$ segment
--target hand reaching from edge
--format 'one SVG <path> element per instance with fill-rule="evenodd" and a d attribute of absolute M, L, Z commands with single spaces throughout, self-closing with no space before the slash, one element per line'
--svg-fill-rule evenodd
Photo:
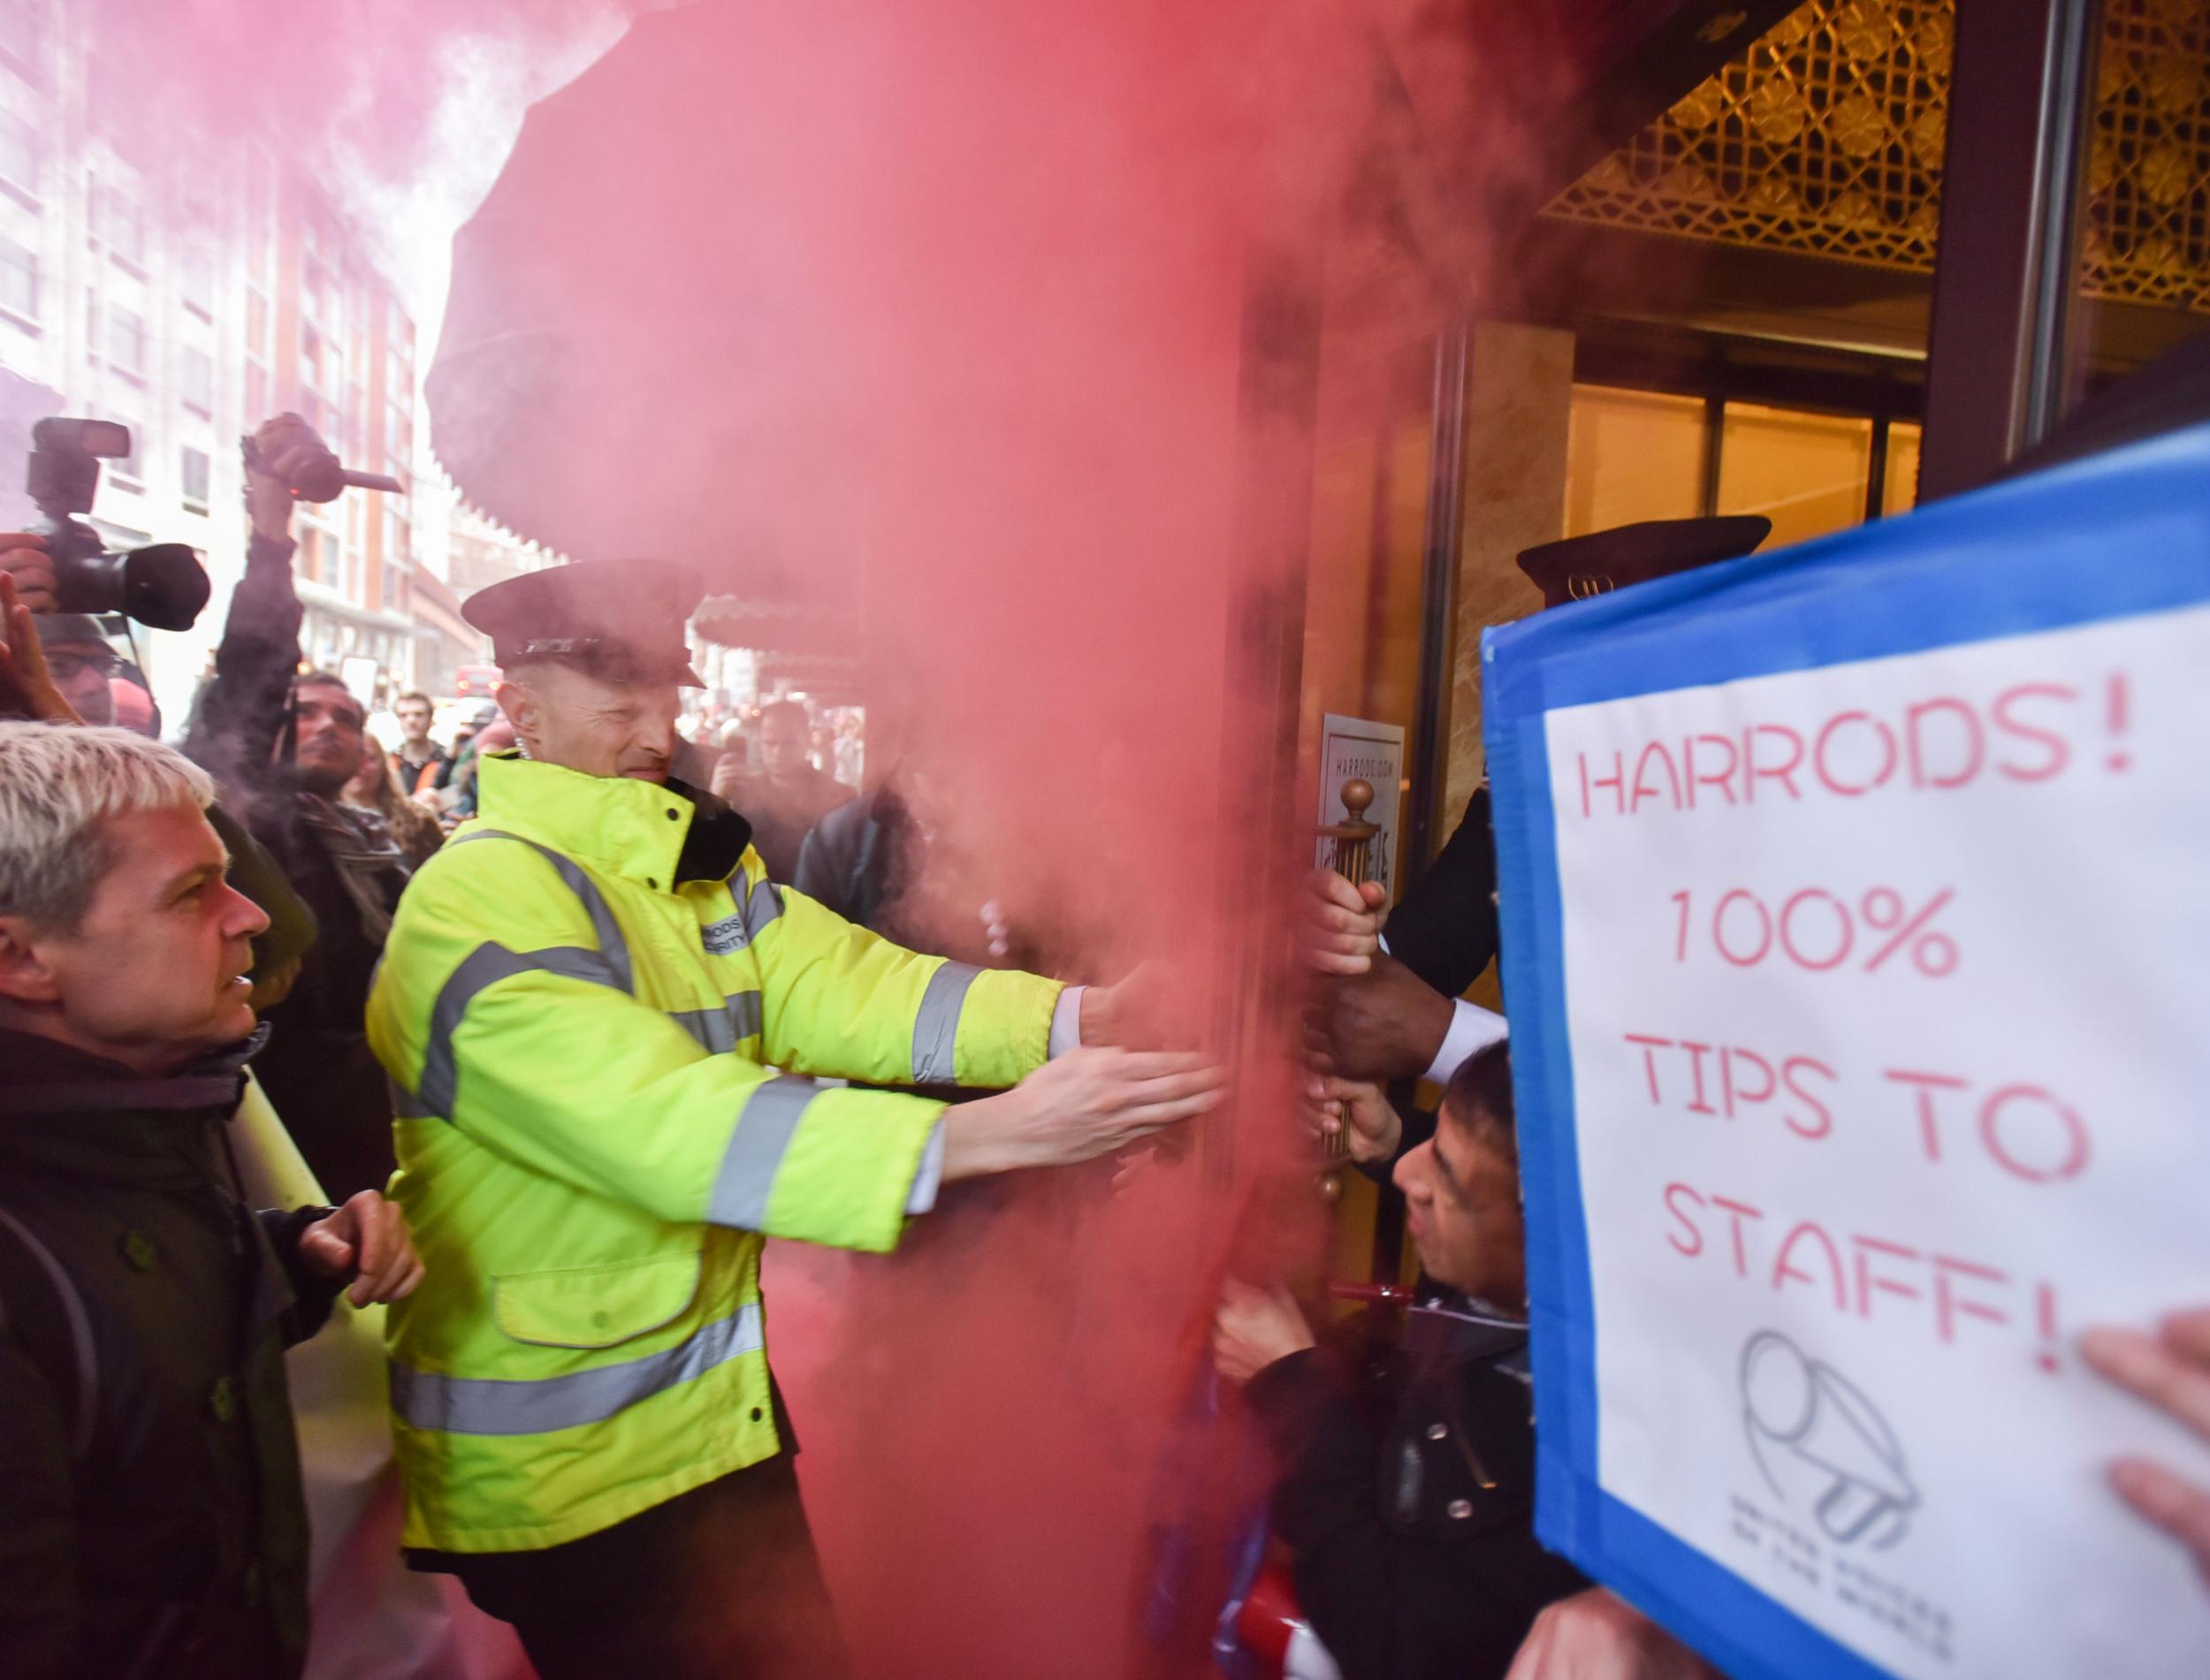
<path fill-rule="evenodd" d="M 30 607 L 20 599 L 19 574 L 0 569 L 0 715 L 58 723 L 81 724 L 81 718 L 61 694 L 50 672 Z M 0 536 L 0 543 L 19 540 Z"/>
<path fill-rule="evenodd" d="M 2091 1329 L 2081 1338 L 2080 1353 L 2091 1368 L 2210 1441 L 2210 1306 L 2174 1314 L 2164 1320 L 2154 1335 L 2111 1327 Z M 2210 1579 L 2210 1493 L 2153 1461 L 2128 1456 L 2109 1466 L 2109 1478 L 2119 1496 L 2146 1521 L 2165 1531 L 2188 1548 L 2206 1581 Z"/>
<path fill-rule="evenodd" d="M 1231 1278 L 1225 1281 L 1216 1317 L 1214 1344 L 1215 1367 L 1223 1378 L 1240 1385 L 1278 1360 L 1315 1346 L 1311 1329 L 1293 1298 L 1284 1289 L 1261 1289 Z"/>
<path fill-rule="evenodd" d="M 1551 1604 L 1539 1614 L 1513 1661 L 1505 1680 L 1722 1680 L 1718 1672 L 1658 1624 L 1604 1588 L 1592 1588 Z"/>

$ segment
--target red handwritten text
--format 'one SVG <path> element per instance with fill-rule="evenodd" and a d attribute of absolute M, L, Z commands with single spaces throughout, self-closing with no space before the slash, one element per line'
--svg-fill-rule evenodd
<path fill-rule="evenodd" d="M 2132 761 L 2122 747 L 2129 720 L 2127 677 L 2114 673 L 2099 690 L 2055 680 L 2023 682 L 1978 698 L 1939 694 L 1877 711 L 1856 706 L 1807 723 L 1753 722 L 1726 731 L 1653 738 L 1633 749 L 1576 753 L 1573 776 L 1583 819 L 1797 802 L 1819 798 L 1854 800 L 1882 793 L 1955 791 L 1991 779 L 2023 785 L 2052 781 L 2086 761 L 2091 748 L 2103 749 L 2100 762 L 2110 773 L 2122 773 Z"/>
<path fill-rule="evenodd" d="M 1689 1260 L 1710 1261 L 1743 1283 L 1780 1294 L 1795 1291 L 1847 1317 L 1930 1332 L 1938 1343 L 1954 1346 L 1971 1324 L 2027 1331 L 2041 1342 L 2038 1360 L 2046 1370 L 2056 1369 L 2057 1329 L 2054 1288 L 1978 1261 L 1863 1231 L 1832 1229 L 1810 1218 L 1784 1221 L 1757 1205 L 1673 1182 L 1662 1194 L 1669 1222 L 1665 1240 L 1675 1253 Z"/>

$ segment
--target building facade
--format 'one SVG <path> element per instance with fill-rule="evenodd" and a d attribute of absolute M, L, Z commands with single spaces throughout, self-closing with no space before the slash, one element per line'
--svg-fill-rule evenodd
<path fill-rule="evenodd" d="M 255 140 L 202 140 L 139 122 L 101 93 L 103 56 L 84 9 L 45 0 L 0 0 L 0 367 L 44 390 L 57 412 L 120 421 L 132 428 L 132 456 L 105 464 L 92 520 L 113 546 L 182 541 L 201 551 L 215 591 L 198 623 L 187 633 L 131 632 L 166 718 L 180 726 L 217 642 L 246 547 L 240 440 L 265 418 L 289 410 L 310 422 L 349 467 L 391 475 L 405 488 L 398 493 L 351 489 L 326 506 L 301 505 L 294 520 L 304 658 L 373 695 L 437 681 L 485 650 L 453 645 L 455 618 L 415 600 L 419 577 L 446 569 L 436 544 L 449 527 L 470 571 L 520 570 L 556 559 L 478 517 L 445 517 L 453 491 L 425 462 L 416 325 L 357 235 L 312 183 Z M 0 460 L 0 483 L 19 484 L 19 463 Z"/>
<path fill-rule="evenodd" d="M 491 643 L 461 618 L 461 603 L 475 591 L 520 574 L 565 562 L 566 557 L 507 528 L 462 498 L 441 468 L 420 487 L 429 549 L 443 560 L 437 571 L 424 566 L 416 572 L 414 605 L 416 626 L 415 684 L 435 697 L 457 693 L 461 665 L 488 664 Z"/>

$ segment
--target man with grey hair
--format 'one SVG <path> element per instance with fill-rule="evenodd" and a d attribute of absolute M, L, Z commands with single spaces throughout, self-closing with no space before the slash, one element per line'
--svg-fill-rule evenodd
<path fill-rule="evenodd" d="M 206 817 L 210 779 L 176 752 L 124 730 L 0 721 L 0 1645 L 11 1675 L 295 1676 L 306 1647 L 306 1530 L 282 1349 L 318 1328 L 346 1286 L 356 1305 L 404 1296 L 422 1277 L 403 1217 L 375 1190 L 337 1207 L 248 1211 L 225 1135 L 260 1040 L 245 974 L 266 916 L 225 881 L 226 849 Z"/>

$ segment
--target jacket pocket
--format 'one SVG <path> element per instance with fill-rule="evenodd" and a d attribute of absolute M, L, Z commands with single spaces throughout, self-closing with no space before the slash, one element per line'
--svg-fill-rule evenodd
<path fill-rule="evenodd" d="M 685 1312 L 697 1295 L 701 1274 L 701 1253 L 695 1250 L 596 1266 L 501 1274 L 493 1282 L 493 1317 L 499 1330 L 513 1340 L 536 1345 L 587 1349 L 611 1347 L 666 1326 Z"/>

